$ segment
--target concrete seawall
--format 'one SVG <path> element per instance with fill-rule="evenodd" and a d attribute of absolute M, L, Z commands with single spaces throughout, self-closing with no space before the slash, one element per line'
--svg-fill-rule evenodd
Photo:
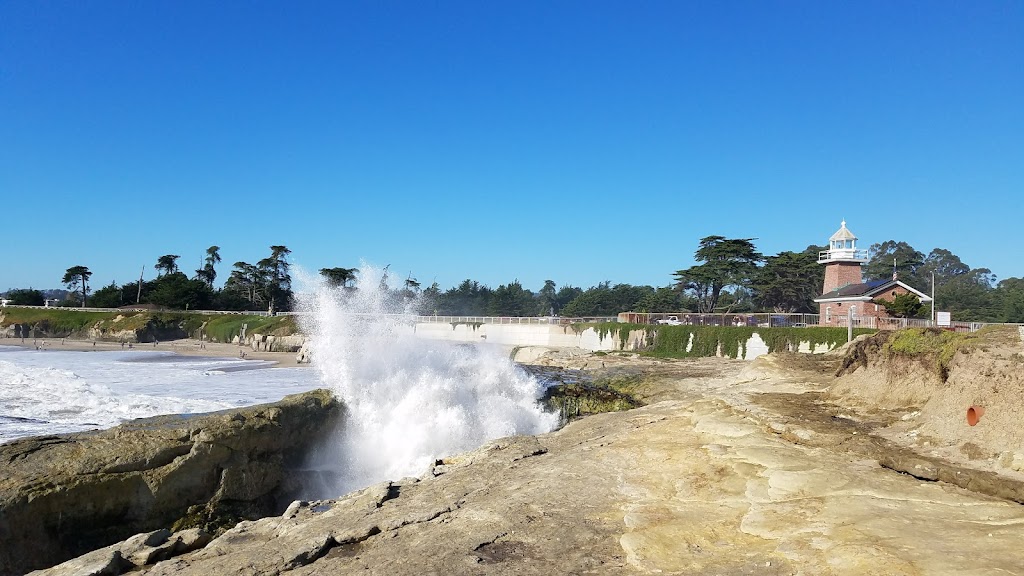
<path fill-rule="evenodd" d="M 645 330 L 631 330 L 624 340 L 616 333 L 600 333 L 591 326 L 578 332 L 571 326 L 535 324 L 482 324 L 416 323 L 415 334 L 422 338 L 457 342 L 476 343 L 483 342 L 511 347 L 577 348 L 594 351 L 638 350 L 646 345 L 648 336 Z M 756 331 L 746 343 L 743 359 L 750 360 L 768 353 L 768 345 Z M 814 344 L 807 341 L 800 343 L 798 351 L 806 353 L 823 353 L 832 348 L 825 344 Z"/>

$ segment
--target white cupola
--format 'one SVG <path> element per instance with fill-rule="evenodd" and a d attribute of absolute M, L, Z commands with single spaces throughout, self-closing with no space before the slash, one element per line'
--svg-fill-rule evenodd
<path fill-rule="evenodd" d="M 847 228 L 845 220 L 841 222 L 841 228 L 831 236 L 829 240 L 829 249 L 819 253 L 818 263 L 841 262 L 849 262 L 864 263 L 868 261 L 868 256 L 867 251 L 857 249 L 856 245 L 857 237 Z"/>

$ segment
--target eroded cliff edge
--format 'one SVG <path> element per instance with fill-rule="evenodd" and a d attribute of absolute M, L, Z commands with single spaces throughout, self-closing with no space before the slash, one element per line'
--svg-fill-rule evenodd
<path fill-rule="evenodd" d="M 286 397 L 280 402 L 200 415 L 174 415 L 135 420 L 105 431 L 27 438 L 0 446 L 0 574 L 18 574 L 45 567 L 143 532 L 167 528 L 198 529 L 197 541 L 239 521 L 278 512 L 278 501 L 287 486 L 288 471 L 309 447 L 330 430 L 343 411 L 339 402 L 325 389 Z"/>

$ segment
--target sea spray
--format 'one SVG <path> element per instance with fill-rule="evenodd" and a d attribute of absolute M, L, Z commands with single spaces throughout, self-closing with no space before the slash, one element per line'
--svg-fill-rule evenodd
<path fill-rule="evenodd" d="M 551 430 L 559 423 L 557 414 L 547 413 L 536 403 L 544 388 L 537 379 L 519 368 L 496 346 L 457 344 L 417 338 L 411 311 L 418 303 L 386 289 L 384 271 L 365 265 L 360 269 L 358 287 L 330 287 L 318 282 L 301 297 L 303 329 L 310 337 L 311 360 L 323 383 L 346 403 L 345 420 L 327 445 L 315 453 L 309 467 L 321 472 L 314 476 L 326 484 L 312 488 L 308 497 L 332 497 L 379 481 L 421 475 L 435 459 L 475 448 L 488 440 L 515 434 L 536 434 Z"/>

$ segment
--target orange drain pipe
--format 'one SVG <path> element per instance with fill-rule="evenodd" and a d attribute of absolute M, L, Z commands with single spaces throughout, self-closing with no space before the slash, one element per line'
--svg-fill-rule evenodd
<path fill-rule="evenodd" d="M 969 426 L 975 426 L 979 422 L 985 411 L 985 407 L 981 406 L 974 405 L 969 407 L 967 411 L 967 422 Z"/>

